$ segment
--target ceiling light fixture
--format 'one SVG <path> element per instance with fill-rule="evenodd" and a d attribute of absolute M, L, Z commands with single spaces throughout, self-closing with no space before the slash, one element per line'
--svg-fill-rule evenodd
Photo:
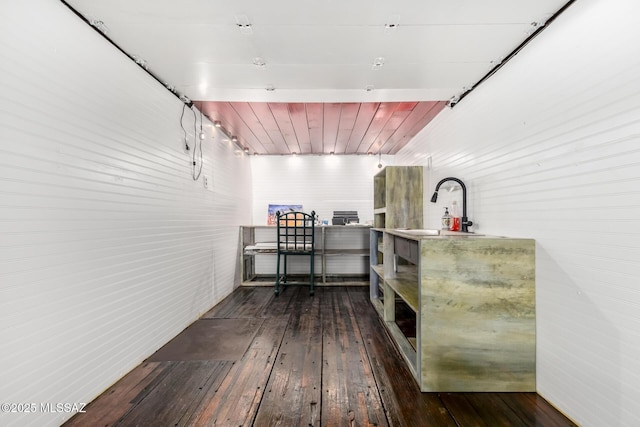
<path fill-rule="evenodd" d="M 92 26 L 105 35 L 109 32 L 108 28 L 102 20 L 95 19 L 91 19 L 89 22 Z"/>
<path fill-rule="evenodd" d="M 148 62 L 144 59 L 136 55 L 134 55 L 133 58 L 136 64 L 137 64 L 143 68 L 143 69 L 148 70 Z"/>
<path fill-rule="evenodd" d="M 546 25 L 547 21 L 553 16 L 549 14 L 548 14 L 546 15 L 545 15 L 539 20 L 531 22 L 529 27 L 525 34 L 528 36 L 532 35 Z"/>
<path fill-rule="evenodd" d="M 387 18 L 387 21 L 385 25 L 385 31 L 384 29 L 385 34 L 390 34 L 394 32 L 397 28 L 399 24 L 400 16 L 398 15 L 392 15 Z"/>
<path fill-rule="evenodd" d="M 263 58 L 259 57 L 257 57 L 253 59 L 253 65 L 257 68 L 262 70 L 266 69 L 266 63 Z"/>
<path fill-rule="evenodd" d="M 460 95 L 455 95 L 451 97 L 447 103 L 447 107 L 448 105 L 451 109 L 452 108 L 461 100 Z"/>
<path fill-rule="evenodd" d="M 252 33 L 252 27 L 250 22 L 247 16 L 245 15 L 236 15 L 236 24 L 242 34 L 247 35 L 251 35 Z"/>
<path fill-rule="evenodd" d="M 206 136 L 203 130 L 203 114 L 201 109 L 200 112 L 200 127 L 199 138 L 202 142 L 204 140 Z"/>
<path fill-rule="evenodd" d="M 231 136 L 231 141 L 235 143 L 238 142 L 238 138 L 235 136 Z"/>
<path fill-rule="evenodd" d="M 248 154 L 250 150 L 248 146 L 247 148 L 246 145 L 243 149 L 244 152 Z"/>
<path fill-rule="evenodd" d="M 499 57 L 498 59 L 491 60 L 489 64 L 489 67 L 492 68 L 501 64 L 502 63 L 504 58 L 503 57 Z"/>
<path fill-rule="evenodd" d="M 218 128 L 221 128 L 222 126 L 221 121 L 216 120 L 215 122 L 214 120 L 214 126 Z"/>
<path fill-rule="evenodd" d="M 378 57 L 373 60 L 372 68 L 373 70 L 377 70 L 383 67 L 385 61 L 384 57 Z"/>

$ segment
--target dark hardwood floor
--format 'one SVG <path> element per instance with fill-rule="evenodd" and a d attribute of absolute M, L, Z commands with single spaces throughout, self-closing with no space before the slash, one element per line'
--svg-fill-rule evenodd
<path fill-rule="evenodd" d="M 82 412 L 67 422 L 66 426 L 198 426 L 202 425 L 237 426 L 568 426 L 575 425 L 536 393 L 421 393 L 370 304 L 367 287 L 319 287 L 311 298 L 306 287 L 290 287 L 274 298 L 273 287 L 241 287 L 143 363 L 102 394 Z"/>

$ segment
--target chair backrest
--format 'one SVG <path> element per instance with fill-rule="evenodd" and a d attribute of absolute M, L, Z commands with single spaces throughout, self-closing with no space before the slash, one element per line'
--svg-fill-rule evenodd
<path fill-rule="evenodd" d="M 279 251 L 309 253 L 313 252 L 314 246 L 314 238 L 315 212 L 313 211 L 309 214 L 303 212 L 293 211 L 282 213 L 278 211 L 276 214 L 278 249 Z"/>

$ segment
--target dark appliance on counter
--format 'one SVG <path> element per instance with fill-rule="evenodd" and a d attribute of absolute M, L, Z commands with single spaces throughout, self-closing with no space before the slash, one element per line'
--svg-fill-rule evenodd
<path fill-rule="evenodd" d="M 332 225 L 345 225 L 349 223 L 358 223 L 359 221 L 358 215 L 357 211 L 334 211 L 332 221 Z"/>

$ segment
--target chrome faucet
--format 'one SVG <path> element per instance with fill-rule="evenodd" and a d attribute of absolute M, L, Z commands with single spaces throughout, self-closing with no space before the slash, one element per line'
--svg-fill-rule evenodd
<path fill-rule="evenodd" d="M 467 214 L 466 193 L 466 187 L 464 183 L 460 179 L 453 177 L 448 177 L 443 179 L 437 184 L 434 192 L 431 198 L 431 203 L 436 203 L 438 196 L 438 192 L 440 187 L 444 182 L 451 181 L 455 181 L 461 186 L 463 194 L 462 203 L 463 215 L 461 219 L 461 232 L 469 232 L 468 227 L 473 225 L 473 222 L 468 220 Z"/>

